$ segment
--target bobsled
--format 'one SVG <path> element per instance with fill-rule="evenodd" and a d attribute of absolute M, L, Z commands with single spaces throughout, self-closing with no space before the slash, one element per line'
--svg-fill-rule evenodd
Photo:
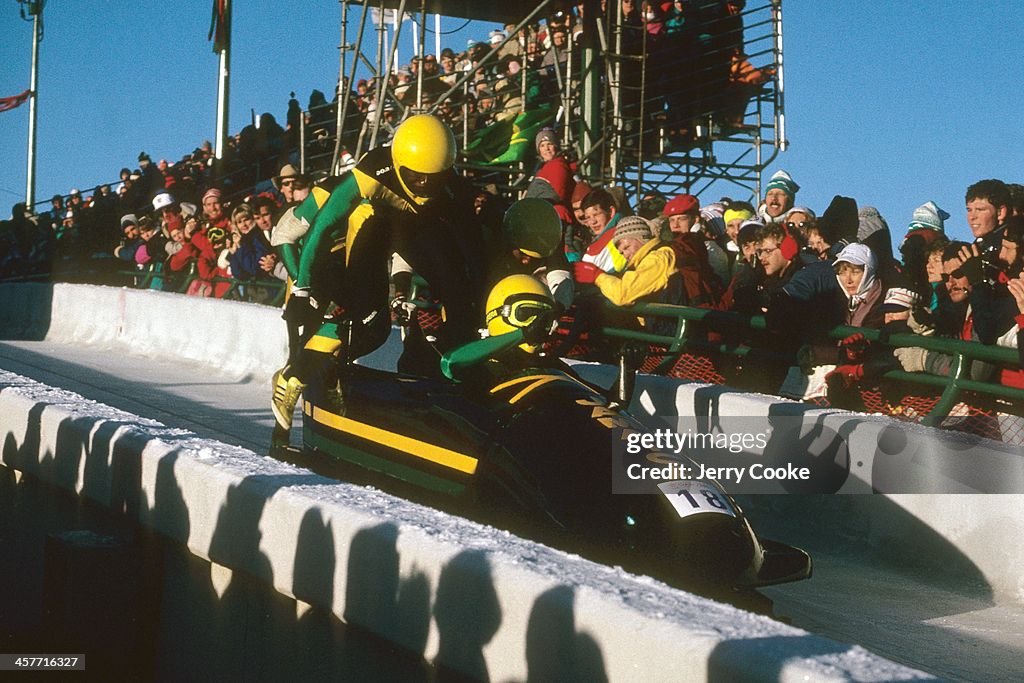
<path fill-rule="evenodd" d="M 306 454 L 337 459 L 347 480 L 365 483 L 601 561 L 655 577 L 682 588 L 728 599 L 726 593 L 808 578 L 812 559 L 802 550 L 757 537 L 739 504 L 717 482 L 667 482 L 644 494 L 613 493 L 613 439 L 624 430 L 644 431 L 644 426 L 600 389 L 581 380 L 567 368 L 549 367 L 530 368 L 485 386 L 471 386 L 436 377 L 412 376 L 351 364 L 340 370 L 340 381 L 311 382 L 304 395 L 302 438 Z"/>

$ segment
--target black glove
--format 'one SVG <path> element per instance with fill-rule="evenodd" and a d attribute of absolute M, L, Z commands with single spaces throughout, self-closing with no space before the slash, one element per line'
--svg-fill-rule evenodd
<path fill-rule="evenodd" d="M 985 280 L 984 263 L 981 257 L 972 257 L 962 263 L 959 270 L 972 286 L 980 283 Z"/>
<path fill-rule="evenodd" d="M 304 287 L 298 287 L 293 289 L 291 295 L 286 303 L 282 317 L 286 321 L 298 325 L 304 324 L 312 317 L 315 312 L 310 301 L 309 289 Z"/>

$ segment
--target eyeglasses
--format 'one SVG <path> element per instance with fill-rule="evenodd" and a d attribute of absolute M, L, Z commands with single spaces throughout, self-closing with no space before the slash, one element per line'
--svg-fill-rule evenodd
<path fill-rule="evenodd" d="M 809 221 L 793 222 L 785 222 L 785 227 L 791 230 L 799 229 L 800 230 L 811 227 L 814 225 L 813 221 Z"/>
<path fill-rule="evenodd" d="M 965 277 L 963 272 L 961 269 L 957 269 L 949 273 L 942 273 L 943 281 L 948 281 L 951 279 L 956 279 Z"/>
<path fill-rule="evenodd" d="M 760 258 L 780 249 L 777 245 L 776 247 L 765 249 L 758 249 L 754 252 L 757 257 Z"/>

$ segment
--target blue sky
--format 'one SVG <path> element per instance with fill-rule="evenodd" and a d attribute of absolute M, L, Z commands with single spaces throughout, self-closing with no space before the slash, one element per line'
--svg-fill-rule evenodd
<path fill-rule="evenodd" d="M 916 206 L 932 199 L 953 215 L 946 228 L 954 237 L 968 237 L 962 200 L 967 184 L 988 176 L 1024 183 L 1024 120 L 1019 101 L 1024 50 L 1019 30 L 1024 23 L 1024 4 L 1014 0 L 784 1 L 787 118 L 790 146 L 769 169 L 786 168 L 802 187 L 797 200 L 821 213 L 835 193 L 854 196 L 861 205 L 876 205 L 898 237 Z M 175 160 L 214 135 L 217 59 L 206 40 L 210 2 L 130 3 L 115 11 L 99 0 L 64 0 L 47 4 L 41 56 L 36 199 L 115 180 L 121 166 L 135 167 L 139 151 Z M 235 0 L 230 130 L 236 132 L 249 122 L 250 110 L 271 112 L 283 123 L 289 92 L 294 90 L 303 106 L 314 87 L 331 94 L 337 77 L 340 9 L 337 0 L 307 0 L 302 3 Z M 0 96 L 14 95 L 29 87 L 31 24 L 21 20 L 16 2 L 0 4 Z M 0 210 L 6 218 L 10 206 L 24 197 L 28 105 L 0 116 Z M 485 38 L 490 24 L 473 24 L 446 37 L 442 44 L 463 47 L 468 36 Z M 464 20 L 444 19 L 442 30 L 456 31 Z"/>

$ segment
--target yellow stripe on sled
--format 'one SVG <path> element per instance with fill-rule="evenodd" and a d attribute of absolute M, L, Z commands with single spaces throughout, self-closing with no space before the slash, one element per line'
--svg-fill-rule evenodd
<path fill-rule="evenodd" d="M 563 380 L 566 378 L 555 376 L 547 376 L 537 380 L 526 387 L 509 399 L 509 404 L 514 404 L 538 387 L 553 381 Z"/>
<path fill-rule="evenodd" d="M 495 386 L 496 387 L 491 388 L 490 393 L 496 393 L 506 388 L 545 377 L 549 376 L 551 375 L 530 375 L 516 378 L 507 381 Z"/>
<path fill-rule="evenodd" d="M 495 386 L 489 392 L 493 394 L 505 389 L 529 382 L 530 384 L 511 397 L 508 401 L 510 404 L 514 404 L 539 387 L 554 381 L 566 381 L 580 383 L 575 378 L 562 374 L 541 374 L 518 377 Z M 585 385 L 580 384 L 586 388 L 591 389 Z"/>
<path fill-rule="evenodd" d="M 476 458 L 414 438 L 392 432 L 344 417 L 335 414 L 315 406 L 312 411 L 312 419 L 335 429 L 378 443 L 397 449 L 409 455 L 424 459 L 468 474 L 475 474 L 478 462 Z"/>

